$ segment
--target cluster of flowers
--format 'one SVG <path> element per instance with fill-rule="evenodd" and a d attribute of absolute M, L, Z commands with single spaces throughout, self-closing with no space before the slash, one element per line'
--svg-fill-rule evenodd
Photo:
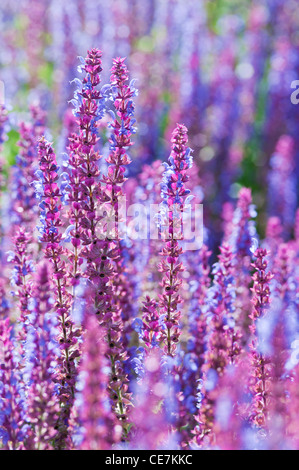
<path fill-rule="evenodd" d="M 178 121 L 188 126 L 190 146 L 201 160 L 202 184 L 211 217 L 207 224 L 211 230 L 210 236 L 214 241 L 213 250 L 217 249 L 221 236 L 221 221 L 219 215 L 223 202 L 235 199 L 241 184 L 254 188 L 259 209 L 260 223 L 264 232 L 265 209 L 272 215 L 280 215 L 286 231 L 291 231 L 296 205 L 292 172 L 298 174 L 298 164 L 294 167 L 285 161 L 283 171 L 278 157 L 270 166 L 279 177 L 268 180 L 268 162 L 282 133 L 287 134 L 299 149 L 299 139 L 297 128 L 299 108 L 291 103 L 291 83 L 299 76 L 298 35 L 299 21 L 294 0 L 252 0 L 244 5 L 239 1 L 222 0 L 219 9 L 206 0 L 173 0 L 133 2 L 129 0 L 114 0 L 111 8 L 102 0 L 70 0 L 66 3 L 55 0 L 22 0 L 21 6 L 8 0 L 1 0 L 0 41 L 4 51 L 0 62 L 1 79 L 5 84 L 5 95 L 8 102 L 19 103 L 24 110 L 26 94 L 30 89 L 30 101 L 36 95 L 50 112 L 52 129 L 59 129 L 70 124 L 67 103 L 72 97 L 73 88 L 65 85 L 76 75 L 77 55 L 82 55 L 91 44 L 105 44 L 103 63 L 105 81 L 108 81 L 108 71 L 113 57 L 125 56 L 133 76 L 137 78 L 140 91 L 136 113 L 139 129 L 132 154 L 138 156 L 138 172 L 144 163 L 150 163 L 155 158 L 164 159 L 172 132 Z M 270 193 L 268 208 L 264 203 L 264 190 L 267 186 Z M 65 136 L 61 132 L 59 146 L 63 146 Z"/>
<path fill-rule="evenodd" d="M 76 88 L 66 131 L 66 153 L 56 155 L 52 143 L 47 139 L 46 116 L 39 106 L 31 106 L 31 123 L 20 123 L 19 155 L 11 172 L 2 174 L 1 220 L 0 329 L 0 445 L 2 449 L 40 450 L 85 449 L 299 449 L 299 426 L 296 418 L 299 411 L 299 211 L 293 226 L 285 228 L 282 218 L 276 215 L 268 218 L 265 239 L 259 240 L 255 222 L 256 212 L 250 189 L 241 187 L 236 206 L 224 203 L 222 239 L 219 248 L 212 254 L 207 229 L 198 250 L 186 250 L 182 221 L 185 202 L 202 201 L 202 189 L 199 183 L 199 170 L 188 145 L 188 128 L 178 123 L 172 133 L 168 162 L 154 162 L 143 167 L 139 175 L 127 177 L 131 161 L 128 152 L 134 143 L 136 82 L 130 79 L 124 58 L 114 58 L 109 83 L 101 86 L 102 52 L 91 48 L 79 67 L 82 79 L 75 78 Z M 158 203 L 160 208 L 156 218 L 159 239 L 131 239 L 118 233 L 123 222 L 120 201 L 125 198 L 130 202 Z M 272 181 L 277 167 L 289 168 L 283 161 L 292 161 L 290 139 L 284 136 L 279 143 L 273 160 Z M 0 107 L 0 144 L 1 148 L 8 130 L 9 112 Z"/>

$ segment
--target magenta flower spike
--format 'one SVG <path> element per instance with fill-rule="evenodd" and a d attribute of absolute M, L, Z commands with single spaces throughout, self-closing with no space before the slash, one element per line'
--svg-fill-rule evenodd
<path fill-rule="evenodd" d="M 105 208 L 107 203 L 114 219 L 114 225 L 110 234 L 108 226 L 106 236 L 113 239 L 113 245 L 108 243 L 106 249 L 104 248 L 103 255 L 105 256 L 108 246 L 114 246 L 116 255 L 112 263 L 114 270 L 113 286 L 114 290 L 113 301 L 120 312 L 123 323 L 123 330 L 122 335 L 123 347 L 128 345 L 132 331 L 132 320 L 134 316 L 134 286 L 129 279 L 128 268 L 124 261 L 124 255 L 131 256 L 125 242 L 121 227 L 123 219 L 120 209 L 123 202 L 126 197 L 123 187 L 127 179 L 125 175 L 126 167 L 132 162 L 126 150 L 133 145 L 132 136 L 136 131 L 134 125 L 136 121 L 134 117 L 135 105 L 133 99 L 137 94 L 133 79 L 128 84 L 129 74 L 124 58 L 115 58 L 111 69 L 110 84 L 103 87 L 105 99 L 108 107 L 107 111 L 112 115 L 112 121 L 109 125 L 110 131 L 109 141 L 110 145 L 110 151 L 106 162 L 108 163 L 107 174 L 103 174 L 101 181 L 103 190 L 100 199 Z M 127 362 L 131 362 L 129 357 Z"/>
<path fill-rule="evenodd" d="M 76 286 L 83 274 L 81 270 L 83 259 L 87 256 L 88 250 L 83 248 L 90 245 L 94 240 L 96 244 L 96 225 L 98 221 L 96 211 L 96 198 L 100 188 L 98 161 L 101 157 L 95 149 L 98 141 L 98 134 L 97 123 L 103 115 L 103 101 L 101 93 L 97 88 L 100 82 L 101 62 L 102 52 L 96 48 L 87 52 L 86 59 L 80 58 L 82 65 L 79 70 L 86 73 L 83 80 L 75 79 L 77 86 L 75 97 L 71 102 L 75 108 L 73 112 L 77 120 L 78 134 L 72 133 L 69 138 L 69 157 L 64 163 L 69 176 L 69 181 L 67 193 L 67 199 L 69 204 L 68 217 L 70 224 L 69 233 L 73 250 L 69 258 L 71 265 L 69 272 L 71 284 Z"/>
<path fill-rule="evenodd" d="M 252 302 L 253 306 L 252 311 L 250 315 L 251 323 L 249 327 L 253 338 L 250 344 L 252 368 L 252 375 L 251 388 L 253 396 L 253 404 L 252 419 L 255 424 L 260 427 L 265 427 L 268 414 L 268 408 L 269 380 L 271 376 L 271 360 L 263 354 L 259 352 L 256 336 L 256 321 L 264 315 L 270 305 L 270 291 L 269 284 L 273 276 L 271 272 L 267 270 L 267 260 L 265 259 L 268 253 L 265 249 L 259 248 L 253 253 L 256 259 L 252 265 L 255 270 L 253 274 L 253 286 L 252 290 L 253 294 Z"/>
<path fill-rule="evenodd" d="M 181 228 L 182 228 L 182 213 L 185 197 L 190 191 L 186 189 L 185 184 L 188 180 L 187 170 L 192 166 L 192 158 L 190 154 L 191 150 L 187 146 L 187 129 L 184 125 L 178 124 L 172 135 L 172 150 L 169 159 L 169 164 L 165 163 L 165 171 L 163 174 L 163 182 L 161 186 L 161 193 L 163 200 L 161 205 L 159 225 L 162 233 L 165 239 L 165 245 L 161 252 L 161 256 L 164 258 L 158 267 L 159 271 L 163 273 L 162 286 L 163 292 L 160 296 L 159 304 L 160 314 L 163 318 L 165 328 L 161 331 L 163 340 L 165 353 L 170 356 L 174 356 L 180 335 L 180 328 L 179 323 L 181 314 L 177 307 L 181 302 L 181 298 L 179 292 L 182 282 L 179 274 L 185 270 L 179 258 L 183 251 L 179 244 L 178 240 L 182 238 Z M 165 216 L 169 224 L 168 231 L 163 233 L 162 224 L 165 223 Z"/>
<path fill-rule="evenodd" d="M 72 127 L 75 132 L 70 133 L 69 138 L 68 155 L 64 154 L 63 166 L 66 170 L 65 175 L 64 202 L 69 206 L 66 215 L 69 224 L 62 239 L 72 245 L 68 249 L 68 264 L 66 268 L 67 283 L 72 289 L 72 297 L 74 301 L 78 292 L 76 288 L 80 283 L 81 277 L 90 277 L 89 272 L 91 261 L 89 247 L 96 243 L 96 236 L 95 231 L 97 222 L 96 205 L 96 195 L 100 188 L 98 161 L 101 157 L 95 149 L 98 142 L 98 134 L 97 123 L 103 114 L 102 94 L 97 88 L 100 82 L 101 62 L 102 52 L 96 48 L 87 52 L 86 59 L 80 58 L 81 64 L 79 71 L 86 74 L 81 81 L 77 78 L 73 80 L 77 86 L 72 103 L 74 107 L 73 113 L 75 122 L 72 121 Z M 87 260 L 87 270 L 82 267 Z M 70 303 L 73 311 L 75 303 Z"/>
<path fill-rule="evenodd" d="M 94 267 L 93 263 L 98 251 L 96 229 L 99 219 L 97 212 L 97 200 L 100 190 L 100 183 L 99 178 L 100 174 L 98 161 L 101 157 L 95 149 L 99 139 L 97 123 L 102 118 L 104 111 L 102 94 L 97 88 L 100 82 L 100 74 L 102 70 L 101 62 L 102 52 L 96 48 L 88 51 L 86 59 L 80 58 L 82 65 L 78 68 L 81 73 L 85 72 L 84 80 L 75 79 L 77 86 L 75 97 L 71 102 L 76 107 L 73 111 L 79 130 L 77 134 L 73 133 L 69 138 L 69 158 L 64 163 L 69 176 L 69 181 L 67 195 L 69 206 L 68 214 L 69 224 L 68 233 L 72 246 L 69 255 L 70 266 L 69 273 L 70 282 L 74 287 L 74 294 L 82 276 L 87 277 L 94 281 Z M 84 274 L 82 268 L 85 258 L 87 263 L 87 268 Z"/>
<path fill-rule="evenodd" d="M 18 338 L 21 343 L 21 356 L 22 354 L 22 344 L 26 338 L 28 322 L 28 316 L 31 312 L 29 307 L 33 294 L 33 283 L 32 274 L 34 271 L 34 265 L 32 261 L 32 249 L 31 245 L 32 241 L 32 237 L 22 228 L 18 228 L 16 234 L 13 238 L 13 243 L 16 250 L 8 252 L 8 261 L 13 264 L 13 268 L 11 276 L 11 283 L 14 287 L 15 291 L 14 292 L 18 300 L 19 317 L 16 319 L 19 327 L 18 334 Z"/>
<path fill-rule="evenodd" d="M 250 316 L 251 320 L 251 332 L 254 333 L 256 328 L 255 323 L 256 319 L 262 316 L 266 310 L 269 306 L 270 302 L 270 294 L 269 283 L 273 276 L 271 272 L 267 272 L 267 268 L 268 264 L 265 258 L 269 253 L 264 249 L 259 248 L 255 251 L 254 256 L 256 259 L 252 265 L 255 269 L 255 271 L 253 274 L 253 279 L 254 283 L 252 288 L 253 296 L 252 302 L 253 306 L 252 312 Z"/>
<path fill-rule="evenodd" d="M 124 196 L 122 189 L 123 184 L 126 180 L 124 175 L 127 165 L 132 162 L 127 154 L 126 149 L 133 145 L 131 137 L 136 131 L 133 126 L 135 122 L 134 115 L 134 103 L 132 99 L 137 92 L 132 83 L 128 84 L 128 71 L 124 62 L 126 58 L 117 58 L 113 60 L 113 65 L 111 69 L 110 88 L 104 93 L 108 93 L 109 99 L 113 101 L 113 109 L 112 114 L 114 118 L 110 126 L 112 130 L 109 141 L 110 143 L 110 152 L 109 156 L 106 160 L 109 165 L 107 175 L 103 175 L 102 181 L 105 185 L 103 201 L 110 201 L 115 212 L 115 216 L 116 240 L 119 236 L 119 198 Z"/>
<path fill-rule="evenodd" d="M 98 141 L 98 132 L 96 124 L 104 112 L 104 105 L 102 95 L 107 87 L 103 87 L 101 92 L 95 88 L 100 83 L 101 61 L 101 52 L 96 49 L 89 51 L 86 60 L 82 59 L 83 64 L 81 69 L 87 73 L 76 94 L 77 99 L 72 102 L 76 105 L 75 115 L 79 118 L 80 135 L 70 138 L 70 144 L 72 167 L 71 183 L 73 193 L 71 197 L 73 209 L 71 219 L 75 224 L 75 229 L 70 232 L 73 238 L 72 242 L 75 247 L 73 259 L 85 258 L 87 264 L 85 273 L 95 288 L 95 310 L 100 326 L 104 328 L 106 332 L 105 337 L 108 349 L 107 355 L 110 359 L 111 367 L 111 372 L 109 384 L 109 392 L 113 405 L 113 409 L 125 429 L 127 425 L 126 421 L 127 407 L 130 403 L 126 376 L 123 365 L 129 356 L 123 346 L 123 325 L 120 309 L 115 300 L 115 295 L 119 290 L 117 276 L 118 272 L 117 263 L 120 258 L 119 242 L 113 242 L 112 235 L 107 232 L 107 227 L 102 225 L 102 216 L 97 212 L 102 204 L 105 209 L 105 203 L 110 203 L 109 213 L 115 210 L 120 186 L 124 181 L 124 169 L 123 165 L 129 162 L 122 147 L 128 144 L 127 139 L 123 140 L 122 133 L 118 129 L 118 119 L 114 119 L 112 136 L 116 134 L 119 144 L 116 151 L 112 150 L 108 159 L 112 163 L 108 170 L 108 176 L 101 179 L 97 163 L 100 157 L 94 148 Z M 122 64 L 119 71 L 116 60 L 112 75 L 112 85 L 116 88 L 115 105 L 118 114 L 125 120 L 125 115 L 130 113 L 128 97 L 132 97 L 130 89 L 127 93 L 126 76 L 122 71 Z M 81 240 L 82 250 L 76 252 L 76 248 Z M 118 93 L 122 93 L 120 100 Z M 121 103 L 119 111 L 119 98 Z M 112 174 L 116 176 L 115 181 Z"/>
<path fill-rule="evenodd" d="M 159 346 L 161 339 L 161 332 L 160 319 L 158 309 L 158 302 L 148 296 L 147 296 L 143 302 L 142 313 L 142 329 L 141 338 L 145 345 L 148 350 L 152 349 L 151 348 Z"/>
<path fill-rule="evenodd" d="M 40 219 L 42 224 L 39 228 L 40 240 L 44 247 L 45 258 L 49 260 L 52 266 L 51 279 L 55 302 L 55 309 L 58 319 L 59 336 L 58 340 L 62 354 L 58 359 L 58 366 L 55 380 L 59 385 L 60 415 L 58 427 L 59 431 L 56 444 L 57 448 L 64 448 L 67 437 L 67 425 L 71 407 L 74 399 L 75 383 L 77 372 L 75 359 L 79 356 L 78 341 L 80 330 L 75 328 L 70 315 L 72 297 L 68 290 L 68 280 L 66 264 L 63 258 L 67 253 L 61 244 L 62 236 L 60 229 L 62 224 L 61 217 L 60 189 L 57 183 L 58 179 L 58 168 L 56 160 L 56 156 L 50 143 L 42 137 L 39 142 L 39 149 L 40 169 L 38 173 L 40 180 L 35 182 L 35 188 L 37 196 L 41 201 L 39 205 L 41 209 Z"/>

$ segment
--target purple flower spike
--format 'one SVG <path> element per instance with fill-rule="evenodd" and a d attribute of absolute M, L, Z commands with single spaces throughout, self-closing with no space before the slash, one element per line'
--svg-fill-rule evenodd
<path fill-rule="evenodd" d="M 8 257 L 8 261 L 14 265 L 11 277 L 11 282 L 14 287 L 16 295 L 18 299 L 18 307 L 20 314 L 17 320 L 19 326 L 18 337 L 21 342 L 25 342 L 28 323 L 28 316 L 31 312 L 30 307 L 30 301 L 32 300 L 33 290 L 33 285 L 32 274 L 34 270 L 34 266 L 32 260 L 32 248 L 31 250 L 32 237 L 22 228 L 18 228 L 16 235 L 13 237 L 13 241 L 15 249 L 14 252 L 9 252 Z"/>
<path fill-rule="evenodd" d="M 142 313 L 143 312 L 141 327 L 141 338 L 144 343 L 148 349 L 158 346 L 161 339 L 161 328 L 159 319 L 158 306 L 158 302 L 148 296 L 143 303 Z"/>
<path fill-rule="evenodd" d="M 64 165 L 68 174 L 69 181 L 67 193 L 67 198 L 69 206 L 68 215 L 70 226 L 69 234 L 72 247 L 69 254 L 70 267 L 69 272 L 70 282 L 74 287 L 78 285 L 83 274 L 82 269 L 82 264 L 88 252 L 84 247 L 90 245 L 96 238 L 95 230 L 97 222 L 96 205 L 96 197 L 100 187 L 98 161 L 101 157 L 95 148 L 99 139 L 97 124 L 103 115 L 103 99 L 101 93 L 97 88 L 100 82 L 101 62 L 102 53 L 97 49 L 93 49 L 88 52 L 86 59 L 82 59 L 83 64 L 79 71 L 86 72 L 83 80 L 76 79 L 77 89 L 75 93 L 75 98 L 71 101 L 75 108 L 74 113 L 79 130 L 78 134 L 72 133 L 69 137 L 69 158 L 65 160 Z"/>
<path fill-rule="evenodd" d="M 107 204 L 114 220 L 111 234 L 108 224 L 103 226 L 107 239 L 102 255 L 108 257 L 113 246 L 114 259 L 110 259 L 114 268 L 113 279 L 114 290 L 113 301 L 116 309 L 120 312 L 123 323 L 122 337 L 123 341 L 123 346 L 127 346 L 132 334 L 132 320 L 134 316 L 133 285 L 129 280 L 128 269 L 124 261 L 124 254 L 132 255 L 124 242 L 121 227 L 123 220 L 120 208 L 121 202 L 125 197 L 123 186 L 127 178 L 125 177 L 126 167 L 132 162 L 126 150 L 133 145 L 132 136 L 136 130 L 133 126 L 135 122 L 134 116 L 135 106 L 133 99 L 137 92 L 133 85 L 133 80 L 129 82 L 129 74 L 124 58 L 114 58 L 111 70 L 110 84 L 103 87 L 107 111 L 112 115 L 112 121 L 109 125 L 110 131 L 109 141 L 110 145 L 110 151 L 106 162 L 108 163 L 107 174 L 103 175 L 101 180 L 102 190 L 99 200 L 105 206 Z M 132 352 L 129 348 L 128 355 L 124 365 L 125 369 L 130 367 Z M 114 239 L 112 243 L 108 242 L 110 238 Z"/>
<path fill-rule="evenodd" d="M 71 274 L 73 286 L 77 284 L 82 275 L 80 268 L 83 261 L 82 245 L 88 245 L 96 239 L 95 229 L 97 221 L 96 206 L 96 197 L 99 191 L 99 174 L 98 161 L 101 157 L 95 148 L 99 139 L 97 124 L 102 117 L 104 111 L 102 94 L 96 87 L 100 83 L 101 61 L 102 52 L 97 49 L 91 49 L 86 56 L 80 69 L 85 75 L 82 81 L 77 79 L 77 89 L 72 103 L 75 107 L 74 111 L 79 129 L 78 134 L 73 133 L 69 138 L 69 147 L 70 157 L 64 164 L 69 175 L 69 182 L 68 199 L 70 206 L 68 214 L 70 224 L 73 225 L 71 232 L 71 242 L 73 246 L 73 252 L 70 258 L 72 265 Z"/>
<path fill-rule="evenodd" d="M 269 379 L 271 375 L 271 360 L 263 354 L 258 351 L 258 342 L 256 336 L 256 324 L 257 320 L 263 317 L 270 305 L 270 291 L 269 284 L 273 276 L 271 272 L 267 270 L 268 263 L 265 257 L 269 254 L 265 249 L 259 248 L 253 253 L 256 259 L 252 265 L 256 271 L 253 274 L 253 297 L 252 301 L 253 307 L 250 317 L 251 321 L 250 330 L 253 337 L 250 346 L 251 352 L 252 372 L 253 378 L 251 386 L 253 397 L 252 421 L 258 426 L 265 428 L 268 412 Z"/>
<path fill-rule="evenodd" d="M 81 69 L 87 73 L 77 94 L 80 104 L 76 114 L 79 118 L 80 136 L 73 136 L 70 140 L 71 158 L 73 168 L 71 177 L 74 197 L 71 197 L 73 212 L 71 220 L 75 226 L 71 233 L 77 241 L 72 243 L 76 248 L 79 238 L 83 248 L 78 255 L 86 259 L 86 269 L 85 274 L 91 282 L 95 290 L 94 300 L 96 313 L 100 326 L 104 328 L 111 368 L 111 375 L 108 388 L 114 411 L 126 430 L 127 425 L 126 421 L 127 407 L 130 403 L 130 397 L 128 393 L 127 377 L 124 371 L 124 364 L 129 357 L 123 346 L 123 324 L 120 307 L 116 299 L 116 291 L 119 295 L 119 300 L 127 294 L 121 285 L 122 268 L 116 264 L 120 259 L 120 250 L 119 241 L 114 241 L 112 236 L 102 220 L 103 216 L 98 214 L 100 208 L 105 208 L 105 203 L 112 204 L 108 208 L 109 213 L 117 211 L 120 186 L 123 182 L 124 165 L 128 163 L 124 149 L 124 142 L 122 136 L 118 131 L 117 117 L 114 121 L 112 135 L 119 135 L 119 147 L 117 151 L 112 150 L 108 159 L 111 164 L 108 169 L 108 176 L 99 179 L 98 161 L 101 156 L 93 149 L 98 141 L 96 123 L 102 116 L 104 108 L 102 95 L 107 87 L 103 87 L 101 93 L 94 88 L 100 83 L 99 74 L 101 70 L 101 52 L 96 49 L 89 51 Z M 115 88 L 116 95 L 112 101 L 118 104 L 119 93 L 123 93 L 127 85 L 121 81 L 117 81 Z M 127 97 L 123 96 L 124 102 L 120 109 L 123 113 L 127 113 Z M 108 89 L 112 90 L 109 84 Z"/>
<path fill-rule="evenodd" d="M 62 354 L 58 359 L 58 366 L 55 380 L 59 384 L 60 414 L 58 427 L 59 431 L 56 443 L 56 448 L 64 448 L 68 437 L 67 432 L 68 421 L 74 398 L 75 383 L 77 372 L 76 359 L 79 355 L 78 338 L 81 334 L 79 330 L 74 328 L 73 322 L 70 316 L 72 295 L 68 292 L 68 279 L 66 265 L 63 256 L 68 254 L 61 245 L 62 235 L 60 231 L 61 223 L 61 205 L 60 201 L 61 193 L 58 184 L 58 168 L 55 154 L 50 144 L 42 137 L 39 142 L 40 173 L 39 171 L 40 180 L 36 184 L 36 190 L 40 199 L 41 219 L 42 225 L 39 229 L 40 233 L 40 240 L 44 245 L 45 256 L 50 262 L 52 266 L 51 281 L 54 290 L 55 308 L 58 318 L 59 336 L 58 340 Z"/>
<path fill-rule="evenodd" d="M 253 276 L 254 284 L 252 290 L 254 295 L 252 300 L 253 308 L 251 313 L 250 318 L 252 322 L 251 327 L 251 332 L 254 333 L 255 331 L 255 320 L 263 315 L 265 311 L 269 306 L 270 302 L 270 292 L 269 285 L 270 281 L 273 277 L 272 272 L 267 272 L 267 268 L 268 264 L 265 258 L 269 253 L 264 249 L 259 248 L 255 251 L 254 256 L 256 259 L 252 265 L 255 269 Z"/>
<path fill-rule="evenodd" d="M 165 353 L 170 356 L 174 356 L 180 335 L 179 319 L 181 315 L 178 306 L 181 302 L 179 291 L 182 282 L 180 278 L 180 273 L 184 271 L 183 264 L 179 262 L 179 258 L 183 251 L 178 242 L 178 239 L 182 239 L 181 227 L 182 223 L 182 213 L 185 196 L 190 192 L 184 187 L 189 178 L 186 172 L 192 165 L 192 159 L 190 155 L 190 150 L 187 146 L 188 139 L 187 134 L 187 129 L 184 125 L 178 124 L 172 135 L 172 150 L 169 159 L 169 164 L 165 164 L 166 171 L 163 174 L 163 182 L 161 186 L 161 192 L 163 199 L 161 206 L 160 217 L 160 227 L 162 234 L 168 240 L 160 254 L 165 258 L 158 267 L 159 271 L 163 273 L 162 286 L 163 291 L 159 302 L 160 314 L 163 318 L 164 328 L 161 333 L 163 340 Z M 168 233 L 163 232 L 163 226 L 161 220 L 165 221 L 166 214 L 168 217 L 169 224 Z"/>
<path fill-rule="evenodd" d="M 229 246 L 225 243 L 220 249 L 219 262 L 215 264 L 213 270 L 214 278 L 212 286 L 209 288 L 206 299 L 207 320 L 207 342 L 204 355 L 204 363 L 202 367 L 203 378 L 199 380 L 198 395 L 198 404 L 199 412 L 195 419 L 198 423 L 193 432 L 195 436 L 194 441 L 199 446 L 203 446 L 210 445 L 213 439 L 213 433 L 215 414 L 214 406 L 215 402 L 213 392 L 217 385 L 226 368 L 229 364 L 234 362 L 241 352 L 240 337 L 238 330 L 236 328 L 234 316 L 235 310 L 235 281 L 234 256 Z"/>

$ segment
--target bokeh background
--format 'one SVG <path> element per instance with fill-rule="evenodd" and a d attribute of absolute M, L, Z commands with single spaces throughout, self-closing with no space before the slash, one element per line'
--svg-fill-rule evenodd
<path fill-rule="evenodd" d="M 5 87 L 5 104 L 9 107 L 11 124 L 8 134 L 9 138 L 4 144 L 4 155 L 8 165 L 13 164 L 18 151 L 18 122 L 25 118 L 30 104 L 39 101 L 48 114 L 48 124 L 54 144 L 57 148 L 71 109 L 70 103 L 75 87 L 71 82 L 77 75 L 78 56 L 85 56 L 88 48 L 99 47 L 103 52 L 103 85 L 108 80 L 113 56 L 127 57 L 131 78 L 136 78 L 139 95 L 136 101 L 137 132 L 131 154 L 134 163 L 129 168 L 133 176 L 140 172 L 143 165 L 158 159 L 165 160 L 169 154 L 171 132 L 178 121 L 189 127 L 190 144 L 197 167 L 204 196 L 204 215 L 211 245 L 218 246 L 222 235 L 223 219 L 229 217 L 241 185 L 251 188 L 258 214 L 257 223 L 259 234 L 264 237 L 268 216 L 279 216 L 283 225 L 286 239 L 291 237 L 298 197 L 299 106 L 291 103 L 291 83 L 299 78 L 299 4 L 296 0 L 69 0 L 0 0 L 0 77 Z"/>

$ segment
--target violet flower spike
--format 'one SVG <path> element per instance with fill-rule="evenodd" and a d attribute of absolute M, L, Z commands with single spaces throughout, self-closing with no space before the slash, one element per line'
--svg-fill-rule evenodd
<path fill-rule="evenodd" d="M 209 445 L 213 438 L 213 432 L 215 412 L 214 405 L 214 390 L 217 386 L 219 379 L 223 374 L 226 368 L 240 352 L 239 338 L 234 329 L 235 325 L 233 317 L 235 308 L 234 304 L 235 296 L 234 288 L 235 276 L 233 261 L 234 261 L 234 256 L 229 246 L 225 243 L 220 249 L 219 262 L 215 264 L 212 273 L 214 277 L 212 286 L 209 288 L 206 299 L 207 319 L 207 342 L 204 355 L 204 363 L 202 369 L 203 377 L 199 381 L 200 386 L 198 392 L 198 414 L 195 418 L 198 423 L 193 430 L 195 444 L 201 446 Z"/>
<path fill-rule="evenodd" d="M 28 316 L 31 312 L 30 305 L 33 295 L 33 283 L 32 274 L 35 269 L 32 260 L 32 237 L 22 228 L 18 228 L 16 235 L 12 239 L 15 249 L 16 250 L 8 252 L 8 262 L 13 264 L 13 270 L 11 276 L 11 283 L 15 290 L 15 294 L 18 299 L 18 305 L 19 315 L 17 322 L 19 327 L 18 334 L 18 338 L 22 345 L 26 338 L 26 334 L 28 323 Z M 23 355 L 22 346 L 21 347 L 20 355 Z"/>
<path fill-rule="evenodd" d="M 143 303 L 142 313 L 142 319 L 139 323 L 140 323 L 140 335 L 141 339 L 145 344 L 147 350 L 158 347 L 161 340 L 161 328 L 159 315 L 158 308 L 158 302 L 147 295 Z M 135 321 L 135 330 L 137 326 Z"/>
<path fill-rule="evenodd" d="M 72 297 L 68 290 L 68 278 L 65 263 L 62 257 L 66 252 L 61 244 L 62 236 L 60 232 L 61 223 L 61 206 L 60 201 L 61 193 L 58 184 L 58 168 L 55 154 L 49 142 L 43 137 L 39 140 L 40 178 L 36 185 L 36 190 L 41 201 L 40 205 L 41 211 L 40 219 L 43 224 L 39 227 L 40 235 L 40 240 L 44 245 L 45 258 L 49 260 L 53 269 L 51 279 L 54 290 L 55 304 L 59 325 L 59 341 L 61 352 L 58 362 L 56 380 L 59 385 L 60 413 L 57 426 L 59 430 L 56 444 L 56 448 L 65 448 L 68 437 L 67 430 L 69 414 L 74 400 L 74 389 L 77 372 L 75 360 L 79 355 L 78 342 L 79 330 L 75 329 L 70 314 Z"/>
<path fill-rule="evenodd" d="M 268 404 L 269 380 L 271 373 L 270 359 L 258 351 L 258 347 L 256 335 L 256 324 L 257 320 L 264 316 L 270 305 L 270 291 L 269 284 L 273 276 L 271 272 L 267 270 L 267 260 L 265 259 L 268 254 L 265 249 L 259 248 L 253 253 L 256 259 L 252 265 L 255 269 L 253 276 L 253 296 L 252 301 L 253 307 L 250 316 L 251 321 L 250 328 L 252 335 L 252 340 L 250 344 L 252 368 L 253 382 L 251 387 L 253 396 L 253 404 L 252 419 L 255 424 L 260 427 L 265 427 L 268 414 Z"/>
<path fill-rule="evenodd" d="M 95 220 L 98 224 L 97 234 L 94 230 L 86 244 L 92 242 L 90 249 L 85 250 L 88 265 L 87 273 L 96 288 L 95 305 L 99 323 L 107 332 L 108 355 L 111 361 L 111 380 L 109 386 L 114 411 L 123 424 L 125 435 L 127 426 L 127 407 L 130 403 L 130 396 L 127 392 L 128 386 L 128 380 L 123 368 L 129 357 L 123 346 L 123 324 L 119 302 L 128 293 L 124 289 L 125 280 L 123 272 L 120 243 L 115 233 L 111 233 L 109 226 L 100 218 Z M 117 149 L 112 149 L 106 162 L 110 163 L 107 176 L 103 175 L 97 189 L 96 202 L 102 204 L 103 208 L 108 207 L 108 212 L 112 214 L 117 227 L 119 222 L 118 199 L 121 194 L 121 187 L 125 180 L 124 175 L 125 167 L 129 162 L 125 149 L 130 143 L 130 135 L 119 131 L 119 122 L 116 116 L 111 125 L 113 129 L 110 140 L 117 142 Z M 129 99 L 133 94 L 126 83 L 127 77 L 127 72 L 122 60 L 115 59 L 112 69 L 111 81 L 116 94 L 113 100 L 117 115 L 126 122 L 131 122 L 129 106 Z"/>
<path fill-rule="evenodd" d="M 184 125 L 178 124 L 172 135 L 172 150 L 169 159 L 169 165 L 165 164 L 166 169 L 163 175 L 163 182 L 161 186 L 161 193 L 163 200 L 160 213 L 160 227 L 162 234 L 166 239 L 165 246 L 161 252 L 161 256 L 165 258 L 158 266 L 159 271 L 163 273 L 162 285 L 163 291 L 159 301 L 160 314 L 164 319 L 165 328 L 162 332 L 165 353 L 170 356 L 174 356 L 176 348 L 180 335 L 180 329 L 179 325 L 180 313 L 178 306 L 181 302 L 179 291 L 182 282 L 178 273 L 184 272 L 184 268 L 179 259 L 182 249 L 179 245 L 178 239 L 182 239 L 181 227 L 182 225 L 182 212 L 185 197 L 190 191 L 185 188 L 185 184 L 188 180 L 187 170 L 192 166 L 192 159 L 190 155 L 190 150 L 187 146 L 187 129 Z M 169 219 L 169 227 L 167 233 L 163 227 L 166 215 Z"/>
<path fill-rule="evenodd" d="M 126 150 L 133 145 L 132 136 L 136 131 L 134 118 L 135 106 L 133 99 L 137 92 L 132 79 L 129 83 L 129 74 L 124 58 L 114 58 L 111 70 L 110 84 L 102 88 L 106 102 L 107 110 L 113 118 L 109 125 L 110 131 L 109 141 L 110 147 L 109 157 L 105 160 L 108 164 L 107 174 L 102 176 L 103 191 L 100 198 L 101 202 L 105 205 L 106 200 L 115 221 L 111 233 L 107 224 L 106 236 L 114 240 L 116 257 L 112 263 L 115 267 L 114 282 L 114 294 L 113 301 L 120 312 L 123 323 L 122 339 L 123 349 L 128 345 L 128 339 L 132 334 L 132 320 L 134 316 L 133 297 L 134 299 L 134 285 L 130 282 L 127 268 L 125 262 L 125 253 L 129 254 L 126 242 L 122 239 L 123 235 L 121 225 L 123 221 L 120 209 L 121 202 L 125 197 L 123 186 L 126 180 L 125 175 L 126 167 L 132 162 Z M 127 348 L 128 357 L 124 362 L 124 369 L 130 370 L 130 362 L 135 360 L 135 350 Z M 103 255 L 105 256 L 107 252 L 104 248 Z M 108 242 L 106 249 L 110 246 Z"/>

